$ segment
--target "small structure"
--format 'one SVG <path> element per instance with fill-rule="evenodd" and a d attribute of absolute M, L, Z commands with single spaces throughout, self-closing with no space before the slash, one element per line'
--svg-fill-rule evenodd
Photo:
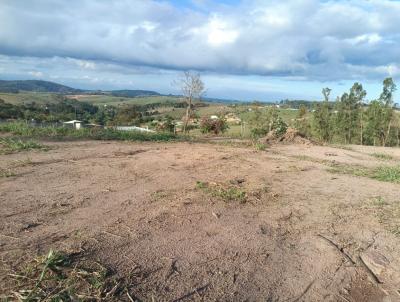
<path fill-rule="evenodd" d="M 80 129 L 82 126 L 82 121 L 76 120 L 73 120 L 65 122 L 62 124 L 69 126 L 70 126 L 75 129 Z"/>
<path fill-rule="evenodd" d="M 126 131 L 137 131 L 144 132 L 153 133 L 156 132 L 147 128 L 145 128 L 134 126 L 117 126 L 115 127 L 117 130 Z"/>

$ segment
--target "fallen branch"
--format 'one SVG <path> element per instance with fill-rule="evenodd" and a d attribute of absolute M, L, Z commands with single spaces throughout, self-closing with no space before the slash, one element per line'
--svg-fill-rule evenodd
<path fill-rule="evenodd" d="M 294 302 L 300 301 L 300 299 L 301 299 L 305 296 L 312 286 L 314 284 L 315 280 L 313 280 L 305 289 L 300 296 L 299 296 L 293 300 L 291 301 Z"/>
<path fill-rule="evenodd" d="M 201 291 L 205 290 L 209 285 L 210 284 L 207 284 L 201 287 L 199 287 L 192 291 L 182 296 L 181 297 L 174 300 L 172 301 L 175 302 L 181 301 L 183 300 L 190 297 L 191 296 L 197 293 L 198 295 L 199 291 Z"/>
<path fill-rule="evenodd" d="M 348 261 L 354 265 L 356 265 L 355 261 L 344 251 L 344 249 L 330 239 L 320 234 L 317 235 L 322 238 L 326 241 L 331 245 L 337 249 Z"/>
<path fill-rule="evenodd" d="M 360 261 L 363 265 L 363 266 L 366 270 L 367 272 L 377 284 L 381 284 L 384 282 L 380 281 L 380 280 L 377 276 L 369 267 L 364 261 L 360 255 L 359 257 Z"/>

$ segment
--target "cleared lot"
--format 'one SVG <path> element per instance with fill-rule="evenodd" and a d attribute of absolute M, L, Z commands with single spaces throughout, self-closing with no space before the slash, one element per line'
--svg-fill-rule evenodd
<path fill-rule="evenodd" d="M 0 293 L 10 295 L 19 288 L 14 276 L 32 257 L 45 254 L 51 249 L 77 253 L 88 261 L 96 261 L 110 270 L 110 277 L 123 281 L 124 285 L 112 299 L 153 301 L 323 301 L 398 301 L 400 297 L 400 184 L 376 179 L 377 172 L 381 166 L 395 167 L 400 164 L 400 151 L 396 149 L 353 146 L 345 149 L 321 146 L 291 145 L 276 145 L 264 151 L 218 144 L 85 142 L 44 143 L 51 148 L 47 151 L 28 151 L 0 156 L 0 168 L 4 173 L 0 180 Z"/>

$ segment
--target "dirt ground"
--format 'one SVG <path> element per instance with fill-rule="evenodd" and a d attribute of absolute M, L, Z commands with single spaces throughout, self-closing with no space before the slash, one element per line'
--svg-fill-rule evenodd
<path fill-rule="evenodd" d="M 136 277 L 129 286 L 131 296 L 140 301 L 400 301 L 400 185 L 367 178 L 328 172 L 330 163 L 371 167 L 400 164 L 400 149 L 353 146 L 345 149 L 322 146 L 290 145 L 276 145 L 259 152 L 250 147 L 238 147 L 216 143 L 138 143 L 83 141 L 77 142 L 45 143 L 52 148 L 47 151 L 30 151 L 0 156 L 0 168 L 12 171 L 14 176 L 0 178 L 0 282 L 0 294 L 7 294 L 8 274 L 33 255 L 45 254 L 49 249 L 78 250 L 110 268 L 116 275 L 123 277 L 134 272 Z M 393 159 L 380 159 L 370 155 L 375 152 L 390 154 Z M 226 188 L 241 196 L 231 199 L 222 194 Z"/>

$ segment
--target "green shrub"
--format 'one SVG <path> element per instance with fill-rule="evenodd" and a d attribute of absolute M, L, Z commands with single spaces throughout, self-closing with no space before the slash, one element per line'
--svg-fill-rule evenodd
<path fill-rule="evenodd" d="M 286 133 L 288 126 L 283 120 L 281 117 L 277 117 L 277 118 L 273 120 L 272 126 L 272 130 L 275 130 L 275 132 L 278 137 L 283 135 Z"/>
<path fill-rule="evenodd" d="M 264 151 L 267 147 L 267 145 L 262 143 L 257 142 L 257 143 L 254 144 L 255 149 L 258 151 Z"/>
<path fill-rule="evenodd" d="M 252 138 L 256 139 L 259 138 L 266 136 L 269 131 L 267 130 L 269 129 L 263 128 L 254 128 L 250 130 Z"/>

